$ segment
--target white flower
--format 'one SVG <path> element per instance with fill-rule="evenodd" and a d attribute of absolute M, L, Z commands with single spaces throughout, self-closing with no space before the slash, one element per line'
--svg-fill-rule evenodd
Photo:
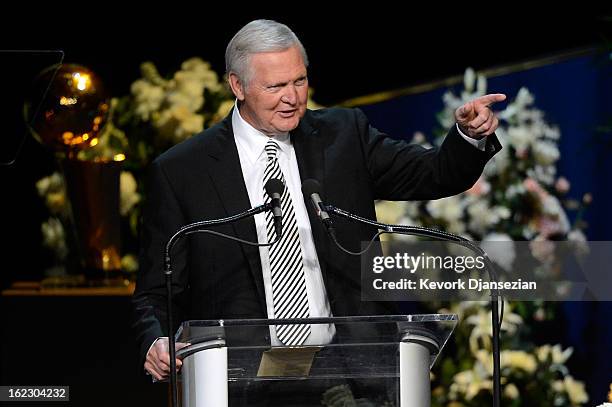
<path fill-rule="evenodd" d="M 553 164 L 559 159 L 560 155 L 559 149 L 555 143 L 540 140 L 536 142 L 533 146 L 532 151 L 534 155 L 535 160 L 540 164 L 545 166 Z"/>
<path fill-rule="evenodd" d="M 121 259 L 121 269 L 127 272 L 133 272 L 137 271 L 139 266 L 138 261 L 138 260 L 134 255 L 130 254 L 123 256 Z"/>
<path fill-rule="evenodd" d="M 530 147 L 533 142 L 533 135 L 527 127 L 521 126 L 514 126 L 507 129 L 507 134 L 509 143 L 516 149 L 519 153 L 526 150 Z"/>
<path fill-rule="evenodd" d="M 506 190 L 505 195 L 506 199 L 512 199 L 519 195 L 523 195 L 526 191 L 525 187 L 522 182 L 518 182 L 515 184 L 513 184 L 509 186 Z"/>
<path fill-rule="evenodd" d="M 476 76 L 475 72 L 472 67 L 468 67 L 465 71 L 464 76 L 464 87 L 467 92 L 473 92 Z"/>
<path fill-rule="evenodd" d="M 204 88 L 209 88 L 211 91 L 216 92 L 221 90 L 222 85 L 219 81 L 217 73 L 211 69 L 210 63 L 206 62 L 199 58 L 195 57 L 183 62 L 181 66 L 182 72 L 187 72 L 200 82 Z"/>
<path fill-rule="evenodd" d="M 59 260 L 65 259 L 68 253 L 68 250 L 65 239 L 65 232 L 62 223 L 56 218 L 52 217 L 41 224 L 41 231 L 43 239 L 42 245 L 53 250 Z"/>
<path fill-rule="evenodd" d="M 469 339 L 470 350 L 475 354 L 482 348 L 487 349 L 491 348 L 491 318 L 490 314 L 483 309 L 479 309 L 477 314 L 469 316 L 465 321 L 469 324 L 475 326 L 471 331 Z"/>
<path fill-rule="evenodd" d="M 376 217 L 379 222 L 387 224 L 398 224 L 399 219 L 403 216 L 404 212 L 404 203 L 395 201 L 385 201 L 381 200 L 376 202 L 375 208 L 376 212 Z"/>
<path fill-rule="evenodd" d="M 472 353 L 476 355 L 479 351 L 491 349 L 492 328 L 491 311 L 487 312 L 484 307 L 480 307 L 476 314 L 470 316 L 465 319 L 466 323 L 474 326 L 470 334 L 469 342 Z M 508 302 L 504 302 L 505 313 L 500 330 L 506 332 L 511 335 L 517 331 L 519 325 L 523 322 L 521 316 L 511 312 L 511 308 Z"/>
<path fill-rule="evenodd" d="M 414 225 L 417 223 L 406 213 L 406 208 L 410 203 L 406 202 L 392 201 L 386 201 L 382 200 L 376 202 L 375 206 L 376 214 L 376 218 L 379 222 L 387 224 Z M 381 241 L 386 242 L 394 240 L 408 242 L 416 241 L 414 240 L 418 239 L 414 236 L 395 234 L 382 234 L 380 237 Z"/>
<path fill-rule="evenodd" d="M 524 351 L 512 350 L 502 350 L 500 356 L 500 362 L 502 368 L 507 367 L 515 368 L 523 370 L 529 373 L 534 373 L 537 367 L 537 362 L 534 356 Z"/>
<path fill-rule="evenodd" d="M 553 389 L 558 392 L 566 392 L 569 398 L 572 405 L 578 405 L 586 403 L 589 399 L 587 394 L 583 383 L 579 381 L 574 380 L 572 376 L 569 375 L 564 377 L 563 381 L 557 379 L 552 385 Z"/>
<path fill-rule="evenodd" d="M 203 89 L 204 89 L 203 85 L 198 81 L 187 77 L 176 81 L 176 85 L 167 97 L 168 104 L 172 107 L 183 107 L 193 113 L 200 109 L 204 103 Z M 180 76 L 181 72 L 177 72 L 175 76 Z"/>
<path fill-rule="evenodd" d="M 568 241 L 572 242 L 571 245 L 577 254 L 578 255 L 586 255 L 590 253 L 590 248 L 588 243 L 586 237 L 582 231 L 578 229 L 574 229 L 569 232 L 567 239 Z"/>
<path fill-rule="evenodd" d="M 503 210 L 493 210 L 485 199 L 477 199 L 467 204 L 467 211 L 470 216 L 469 225 L 469 229 L 481 235 L 485 234 L 489 229 L 497 224 L 501 219 L 500 214 L 506 217 L 507 212 Z"/>
<path fill-rule="evenodd" d="M 412 219 L 418 219 L 420 214 L 419 204 L 417 202 L 413 202 L 407 201 L 409 202 L 405 202 L 405 210 L 406 216 L 407 216 Z"/>
<path fill-rule="evenodd" d="M 120 175 L 120 213 L 123 217 L 131 210 L 133 206 L 139 202 L 141 198 L 139 193 L 137 191 L 137 183 L 134 177 L 131 173 L 126 171 L 122 171 Z"/>
<path fill-rule="evenodd" d="M 553 165 L 544 166 L 536 164 L 534 167 L 527 170 L 527 175 L 537 180 L 543 184 L 548 185 L 553 185 L 556 175 L 556 167 Z"/>
<path fill-rule="evenodd" d="M 564 210 L 561 204 L 557 198 L 553 195 L 549 195 L 544 198 L 542 202 L 543 208 L 543 212 L 550 217 L 554 219 L 558 222 L 558 233 L 568 233 L 570 229 L 570 223 Z"/>
<path fill-rule="evenodd" d="M 503 233 L 490 233 L 484 237 L 481 246 L 484 251 L 489 255 L 490 259 L 494 261 L 506 271 L 510 271 L 516 256 L 516 252 L 515 245 L 511 237 Z"/>
<path fill-rule="evenodd" d="M 501 219 L 509 219 L 511 215 L 510 209 L 505 206 L 496 206 L 492 208 L 494 209 L 493 210 L 497 216 Z"/>
<path fill-rule="evenodd" d="M 555 127 L 544 124 L 542 129 L 543 137 L 544 137 L 551 140 L 558 140 L 560 137 L 560 131 L 558 127 Z"/>
<path fill-rule="evenodd" d="M 507 105 L 506 109 L 498 113 L 498 117 L 502 120 L 512 122 L 516 121 L 520 124 L 529 121 L 537 120 L 539 114 L 541 118 L 540 112 L 535 109 L 527 109 L 534 101 L 533 97 L 527 89 L 523 87 L 519 91 L 517 95 L 513 101 Z"/>
<path fill-rule="evenodd" d="M 517 399 L 519 396 L 519 391 L 515 384 L 511 383 L 509 383 L 504 386 L 504 395 L 510 399 L 513 400 Z"/>
<path fill-rule="evenodd" d="M 538 347 L 535 352 L 538 360 L 543 363 L 548 362 L 549 357 L 553 364 L 559 365 L 564 364 L 569 358 L 573 352 L 573 348 L 569 347 L 563 352 L 561 345 L 559 344 L 552 346 L 546 343 L 545 345 Z"/>
<path fill-rule="evenodd" d="M 192 112 L 186 107 L 182 105 L 176 105 L 161 112 L 155 121 L 155 125 L 159 131 L 159 135 L 164 139 L 168 140 L 175 144 L 193 135 L 202 131 L 204 126 L 204 117 Z"/>
<path fill-rule="evenodd" d="M 485 76 L 481 74 L 477 76 L 477 86 L 475 94 L 482 95 L 486 94 L 487 88 L 487 80 Z"/>
<path fill-rule="evenodd" d="M 534 103 L 534 98 L 527 88 L 523 87 L 522 86 L 518 93 L 515 100 L 515 104 L 520 107 L 523 108 L 530 105 Z"/>
<path fill-rule="evenodd" d="M 457 222 L 461 217 L 463 213 L 463 204 L 458 196 L 453 196 L 451 197 L 429 201 L 426 206 L 427 209 L 434 218 L 442 219 L 448 223 Z"/>
<path fill-rule="evenodd" d="M 460 221 L 450 221 L 447 226 L 446 229 L 448 232 L 453 234 L 465 236 L 466 226 L 464 222 Z"/>
<path fill-rule="evenodd" d="M 161 107 L 165 94 L 164 89 L 160 86 L 155 85 L 148 81 L 143 79 L 139 79 L 131 84 L 131 92 L 136 103 L 135 113 L 144 121 L 148 121 L 151 117 L 152 113 L 157 111 Z"/>
<path fill-rule="evenodd" d="M 43 198 L 47 193 L 63 189 L 63 179 L 58 172 L 55 172 L 49 176 L 43 178 L 36 182 L 36 186 L 38 193 Z"/>
<path fill-rule="evenodd" d="M 453 377 L 453 382 L 450 388 L 453 398 L 457 398 L 457 394 L 464 394 L 465 400 L 471 400 L 482 390 L 492 391 L 492 380 L 488 376 L 484 370 L 484 372 L 475 365 L 473 369 L 460 372 Z"/>
<path fill-rule="evenodd" d="M 45 198 L 45 203 L 50 212 L 54 215 L 67 215 L 68 209 L 66 192 L 63 178 L 57 171 L 51 175 L 43 178 L 36 182 L 36 187 L 39 195 Z"/>
<path fill-rule="evenodd" d="M 554 243 L 546 239 L 539 234 L 535 239 L 529 242 L 529 246 L 532 256 L 544 264 L 551 264 L 554 260 L 554 255 L 555 247 Z"/>

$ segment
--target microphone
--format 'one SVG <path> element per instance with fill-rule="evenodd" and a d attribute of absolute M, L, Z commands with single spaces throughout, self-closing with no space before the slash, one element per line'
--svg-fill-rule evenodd
<path fill-rule="evenodd" d="M 282 181 L 275 178 L 271 178 L 265 184 L 264 188 L 271 200 L 272 208 L 272 212 L 274 219 L 275 230 L 278 240 L 282 235 L 282 219 L 281 198 L 285 187 Z"/>
<path fill-rule="evenodd" d="M 320 196 L 321 186 L 317 180 L 313 179 L 306 179 L 302 184 L 302 191 L 304 195 L 310 197 L 312 203 L 314 207 L 316 214 L 325 226 L 327 231 L 334 240 L 336 236 L 332 221 L 328 213 L 325 209 L 322 201 Z"/>

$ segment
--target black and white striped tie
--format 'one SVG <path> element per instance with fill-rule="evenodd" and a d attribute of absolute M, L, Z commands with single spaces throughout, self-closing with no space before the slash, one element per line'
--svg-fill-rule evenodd
<path fill-rule="evenodd" d="M 283 217 L 283 232 L 281 240 L 268 248 L 271 272 L 273 305 L 275 318 L 308 318 L 310 315 L 303 264 L 301 247 L 293 202 L 278 161 L 277 154 L 280 145 L 270 138 L 264 148 L 268 158 L 263 179 L 264 186 L 269 179 L 277 178 L 281 180 L 285 186 L 281 201 Z M 309 335 L 311 331 L 310 325 L 294 324 L 296 325 L 276 325 L 277 338 L 286 346 L 297 346 L 302 345 Z M 274 240 L 275 236 L 274 222 L 272 214 L 269 210 L 266 214 L 268 242 Z M 264 191 L 264 202 L 270 202 L 268 194 Z"/>

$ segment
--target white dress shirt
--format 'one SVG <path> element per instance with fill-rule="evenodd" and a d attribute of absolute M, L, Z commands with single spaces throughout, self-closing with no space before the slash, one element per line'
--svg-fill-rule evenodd
<path fill-rule="evenodd" d="M 307 294 L 310 312 L 310 317 L 331 317 L 332 315 L 316 251 L 310 223 L 301 189 L 301 181 L 294 149 L 288 134 L 273 137 L 280 147 L 277 154 L 279 164 L 284 176 L 286 185 L 291 196 L 295 212 L 301 246 Z M 232 117 L 232 125 L 242 171 L 251 206 L 255 207 L 264 203 L 263 176 L 267 161 L 267 156 L 264 149 L 269 137 L 253 127 L 241 117 L 236 103 Z M 267 247 L 259 247 L 265 292 L 268 318 L 274 318 L 274 310 L 272 293 L 271 270 Z M 330 343 L 335 333 L 335 326 L 326 324 L 313 324 L 311 328 L 311 333 L 303 345 L 313 345 Z M 267 243 L 267 237 L 265 213 L 255 215 L 255 223 L 259 243 Z M 281 345 L 274 330 L 271 326 L 271 341 L 273 346 Z"/>
<path fill-rule="evenodd" d="M 487 137 L 483 137 L 479 139 L 475 139 L 468 136 L 463 133 L 460 128 L 458 124 L 456 124 L 456 128 L 459 134 L 467 141 L 476 148 L 482 151 L 485 151 Z"/>

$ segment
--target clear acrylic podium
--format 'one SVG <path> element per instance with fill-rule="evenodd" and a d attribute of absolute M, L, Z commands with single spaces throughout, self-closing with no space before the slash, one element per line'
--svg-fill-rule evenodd
<path fill-rule="evenodd" d="M 303 324 L 305 320 L 208 320 L 184 322 L 176 333 L 176 341 L 190 344 L 177 351 L 177 356 L 183 359 L 179 382 L 183 407 L 270 406 L 312 406 L 417 407 L 430 405 L 430 368 L 451 335 L 457 323 L 457 315 L 426 314 L 419 315 L 319 318 L 307 319 L 309 324 L 333 324 L 336 332 L 331 343 L 294 347 L 270 346 L 271 329 L 282 324 Z"/>

